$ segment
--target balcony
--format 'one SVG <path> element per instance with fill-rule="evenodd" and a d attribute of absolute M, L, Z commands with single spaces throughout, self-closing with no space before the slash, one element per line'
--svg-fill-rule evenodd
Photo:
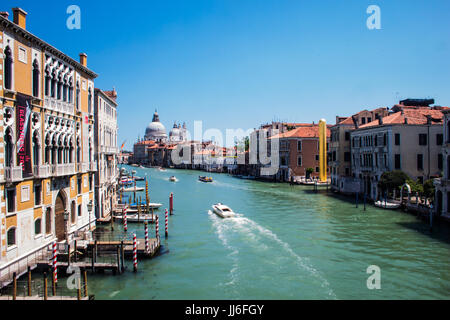
<path fill-rule="evenodd" d="M 34 176 L 37 178 L 48 178 L 51 174 L 51 170 L 50 165 L 37 165 L 39 166 L 34 166 Z"/>
<path fill-rule="evenodd" d="M 5 178 L 8 183 L 12 183 L 16 182 L 21 181 L 23 180 L 22 171 L 22 167 L 6 167 L 5 170 Z"/>
<path fill-rule="evenodd" d="M 87 163 L 77 163 L 76 165 L 76 169 L 77 173 L 85 173 L 89 171 L 89 164 Z"/>
<path fill-rule="evenodd" d="M 95 161 L 96 162 L 91 162 L 89 166 L 89 171 L 94 172 L 98 171 L 97 170 L 97 162 Z"/>
<path fill-rule="evenodd" d="M 52 110 L 69 114 L 73 115 L 74 113 L 74 105 L 67 102 L 62 101 L 51 97 L 45 97 L 44 106 L 49 109 Z"/>
<path fill-rule="evenodd" d="M 73 175 L 75 174 L 75 164 L 57 164 L 52 166 L 52 175 L 58 177 Z"/>

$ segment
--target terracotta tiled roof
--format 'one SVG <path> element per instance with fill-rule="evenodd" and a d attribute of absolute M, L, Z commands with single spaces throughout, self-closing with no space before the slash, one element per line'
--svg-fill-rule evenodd
<path fill-rule="evenodd" d="M 407 107 L 400 111 L 396 112 L 386 117 L 382 118 L 383 125 L 401 124 L 418 125 L 422 125 L 427 124 L 427 117 L 431 117 L 432 123 L 437 124 L 441 123 L 444 116 L 441 110 L 437 110 L 429 108 L 413 108 Z M 380 120 L 375 120 L 370 123 L 363 125 L 359 127 L 360 129 L 364 128 L 368 128 L 380 125 Z M 442 109 L 446 110 L 447 108 Z"/>
<path fill-rule="evenodd" d="M 155 141 L 151 140 L 145 140 L 147 141 L 142 141 L 137 143 L 137 145 L 155 145 L 156 143 Z"/>
<path fill-rule="evenodd" d="M 104 91 L 105 95 L 107 95 L 107 96 L 115 101 L 116 101 L 117 97 L 117 93 L 114 88 L 112 91 Z"/>
<path fill-rule="evenodd" d="M 276 139 L 276 138 L 280 139 L 287 138 L 319 138 L 319 125 L 315 125 L 309 124 L 308 125 L 302 126 L 296 129 L 280 134 L 271 137 L 270 139 Z M 330 126 L 327 126 L 327 137 L 331 136 Z"/>

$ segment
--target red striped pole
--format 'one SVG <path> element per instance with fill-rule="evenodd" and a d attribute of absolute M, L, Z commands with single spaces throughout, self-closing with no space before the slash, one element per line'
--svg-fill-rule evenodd
<path fill-rule="evenodd" d="M 133 234 L 133 260 L 134 272 L 137 272 L 137 245 L 136 234 Z"/>
<path fill-rule="evenodd" d="M 149 250 L 149 245 L 148 230 L 148 224 L 149 223 L 145 222 L 145 249 L 148 254 Z"/>
<path fill-rule="evenodd" d="M 128 209 L 124 208 L 123 215 L 123 221 L 124 227 L 124 231 L 127 232 L 127 210 Z"/>
<path fill-rule="evenodd" d="M 53 272 L 54 282 L 56 283 L 58 282 L 57 277 L 57 244 L 55 241 L 53 244 Z"/>
<path fill-rule="evenodd" d="M 168 237 L 168 211 L 166 208 L 165 213 L 165 236 Z"/>
<path fill-rule="evenodd" d="M 170 196 L 170 215 L 173 215 L 173 208 L 174 210 L 173 205 L 173 193 L 171 193 Z"/>
<path fill-rule="evenodd" d="M 160 216 L 156 215 L 156 238 L 159 238 L 159 217 Z"/>

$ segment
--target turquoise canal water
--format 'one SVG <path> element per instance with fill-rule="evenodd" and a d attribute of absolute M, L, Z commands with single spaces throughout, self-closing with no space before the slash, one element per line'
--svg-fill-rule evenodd
<path fill-rule="evenodd" d="M 361 204 L 358 209 L 352 201 L 323 192 L 315 193 L 308 187 L 240 180 L 224 174 L 210 174 L 215 179 L 213 184 L 198 183 L 198 177 L 203 172 L 174 170 L 160 172 L 155 169 L 134 168 L 139 176 L 148 176 L 152 202 L 161 202 L 168 208 L 170 191 L 175 195 L 175 215 L 169 218 L 169 239 L 164 239 L 164 227 L 161 223 L 163 254 L 151 260 L 139 261 L 139 273 L 133 274 L 131 262 L 127 272 L 121 276 L 101 275 L 89 275 L 89 292 L 96 295 L 96 299 L 167 299 L 172 300 L 263 299 L 450 299 L 450 232 L 446 226 L 438 226 L 431 235 L 427 225 L 410 214 L 382 210 L 368 206 L 365 212 Z M 240 214 L 238 218 L 222 220 L 210 212 L 211 205 L 218 202 L 224 203 Z M 381 267 L 381 290 L 368 290 L 366 269 L 373 264 Z M 143 226 L 129 223 L 129 232 L 136 232 L 139 237 L 143 237 Z M 174 184 L 167 179 L 175 174 L 180 181 Z M 164 222 L 164 210 L 159 210 L 160 221 Z M 150 232 L 154 235 L 153 225 Z"/>

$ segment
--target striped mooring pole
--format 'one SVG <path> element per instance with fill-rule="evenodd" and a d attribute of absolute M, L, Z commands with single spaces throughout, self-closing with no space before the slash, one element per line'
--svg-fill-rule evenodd
<path fill-rule="evenodd" d="M 124 227 L 124 231 L 127 232 L 127 210 L 128 209 L 124 208 L 123 215 L 123 221 Z"/>
<path fill-rule="evenodd" d="M 168 211 L 166 208 L 165 213 L 165 236 L 167 239 L 168 235 Z"/>
<path fill-rule="evenodd" d="M 145 249 L 148 254 L 149 251 L 149 245 L 148 228 L 148 224 L 146 220 L 144 224 L 145 228 Z"/>
<path fill-rule="evenodd" d="M 173 215 L 174 208 L 173 207 L 173 193 L 171 193 L 170 196 L 170 215 Z"/>
<path fill-rule="evenodd" d="M 156 238 L 159 238 L 159 217 L 160 216 L 156 215 Z"/>
<path fill-rule="evenodd" d="M 137 272 L 137 243 L 136 234 L 133 234 L 133 262 L 134 272 Z"/>
<path fill-rule="evenodd" d="M 53 244 L 53 258 L 52 256 L 53 264 L 53 271 L 54 283 L 56 283 L 58 282 L 57 275 L 57 244 L 55 241 Z"/>

